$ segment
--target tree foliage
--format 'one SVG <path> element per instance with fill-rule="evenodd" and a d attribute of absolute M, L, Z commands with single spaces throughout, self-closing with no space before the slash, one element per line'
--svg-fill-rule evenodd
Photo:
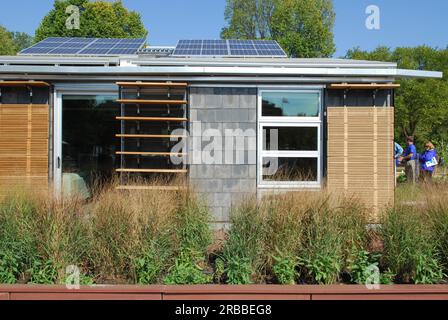
<path fill-rule="evenodd" d="M 17 52 L 18 51 L 20 51 L 31 46 L 33 44 L 34 40 L 34 38 L 28 34 L 23 32 L 11 32 L 11 35 L 15 44 Z"/>
<path fill-rule="evenodd" d="M 335 18 L 332 1 L 328 0 L 227 0 L 225 12 L 225 19 L 229 25 L 222 29 L 221 37 L 225 39 L 275 39 L 291 57 L 327 57 L 332 55 L 335 50 L 332 30 Z"/>
<path fill-rule="evenodd" d="M 1 26 L 0 27 L 0 55 L 14 55 L 16 52 L 16 48 L 11 33 L 5 28 Z"/>
<path fill-rule="evenodd" d="M 396 91 L 395 110 L 395 137 L 404 145 L 406 135 L 412 135 L 416 137 L 418 146 L 426 140 L 440 143 L 448 141 L 448 49 L 437 49 L 426 46 L 413 47 L 400 47 L 393 50 L 386 47 L 379 47 L 371 52 L 363 51 L 358 48 L 352 49 L 347 52 L 346 58 L 366 60 L 388 61 L 397 63 L 398 68 L 409 69 L 442 71 L 444 75 L 443 79 L 402 79 L 398 81 L 402 86 Z"/>
<path fill-rule="evenodd" d="M 9 32 L 5 27 L 0 26 L 0 55 L 15 55 L 19 51 L 30 46 L 33 42 L 32 37 L 25 33 L 21 32 Z"/>
<path fill-rule="evenodd" d="M 55 0 L 54 7 L 43 19 L 35 34 L 35 40 L 40 41 L 48 37 L 87 37 L 110 38 L 131 38 L 146 37 L 147 31 L 142 23 L 140 14 L 136 12 L 127 10 L 123 5 L 121 1 L 111 3 L 104 1 L 99 1 L 91 2 L 87 0 Z M 69 5 L 73 5 L 79 7 L 80 20 L 79 29 L 73 29 L 67 28 L 66 23 L 71 13 L 67 13 L 66 10 Z"/>

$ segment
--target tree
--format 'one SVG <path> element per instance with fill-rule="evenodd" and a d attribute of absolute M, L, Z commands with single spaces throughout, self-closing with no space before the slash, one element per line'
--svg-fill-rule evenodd
<path fill-rule="evenodd" d="M 21 32 L 9 32 L 5 27 L 0 26 L 0 55 L 15 55 L 19 51 L 32 45 L 32 37 L 25 33 Z"/>
<path fill-rule="evenodd" d="M 43 19 L 35 34 L 35 40 L 40 41 L 48 37 L 88 37 L 111 38 L 133 38 L 146 37 L 148 33 L 143 24 L 139 13 L 132 11 L 128 11 L 123 5 L 121 1 L 113 2 L 99 1 L 91 2 L 87 0 L 55 0 L 54 7 Z M 67 28 L 66 21 L 74 14 L 70 10 L 66 11 L 69 5 L 75 6 L 79 8 L 79 29 L 73 28 Z"/>
<path fill-rule="evenodd" d="M 275 39 L 290 57 L 329 57 L 334 53 L 335 49 L 332 30 L 334 23 L 335 16 L 331 0 L 227 0 L 225 12 L 225 19 L 229 26 L 222 28 L 221 37 L 225 39 Z"/>
<path fill-rule="evenodd" d="M 10 32 L 5 28 L 1 26 L 0 27 L 0 55 L 13 55 L 15 54 L 17 49 L 16 48 L 13 38 Z"/>
<path fill-rule="evenodd" d="M 395 104 L 395 135 L 398 141 L 404 144 L 406 136 L 411 135 L 415 136 L 417 141 L 417 145 L 422 144 L 425 140 L 448 142 L 448 78 L 447 74 L 448 70 L 448 49 L 436 49 L 425 46 L 421 46 L 413 48 L 396 48 L 393 52 L 390 48 L 384 47 L 380 47 L 370 52 L 363 51 L 358 48 L 352 49 L 347 52 L 346 58 L 367 60 L 388 61 L 397 63 L 398 68 L 425 70 L 435 70 L 444 72 L 444 77 L 442 80 L 434 79 L 402 79 L 398 81 L 402 86 L 397 90 Z"/>
<path fill-rule="evenodd" d="M 15 44 L 17 52 L 18 51 L 20 51 L 31 46 L 32 45 L 34 41 L 33 37 L 23 32 L 11 32 L 11 35 Z"/>
<path fill-rule="evenodd" d="M 223 28 L 221 32 L 221 37 L 225 39 L 268 39 L 272 37 L 271 26 L 271 22 L 275 7 L 275 0 L 227 0 L 224 15 L 226 20 L 229 24 L 229 26 Z"/>

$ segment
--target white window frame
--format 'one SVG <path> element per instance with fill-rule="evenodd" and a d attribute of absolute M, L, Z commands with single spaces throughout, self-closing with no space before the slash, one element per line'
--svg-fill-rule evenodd
<path fill-rule="evenodd" d="M 322 121 L 323 103 L 322 99 L 323 93 L 323 89 L 280 89 L 271 88 L 267 89 L 258 89 L 258 95 L 257 108 L 258 128 L 257 147 L 258 153 L 257 160 L 257 184 L 259 188 L 320 188 L 322 179 Z M 319 115 L 315 117 L 276 116 L 262 116 L 262 95 L 267 92 L 304 93 L 318 93 L 319 97 Z M 318 145 L 316 151 L 303 151 L 281 150 L 263 150 L 263 127 L 317 127 L 317 141 Z M 317 158 L 317 181 L 273 181 L 263 180 L 262 173 L 264 157 L 287 158 Z"/>

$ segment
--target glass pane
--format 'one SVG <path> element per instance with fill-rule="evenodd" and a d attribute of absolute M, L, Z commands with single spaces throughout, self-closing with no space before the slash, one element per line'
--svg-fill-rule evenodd
<path fill-rule="evenodd" d="M 293 116 L 306 117 L 315 117 L 319 116 L 319 92 L 263 92 L 262 97 L 262 116 L 285 116 L 289 117 Z"/>
<path fill-rule="evenodd" d="M 98 183 L 110 181 L 114 174 L 114 170 L 119 164 L 119 158 L 114 153 L 120 148 L 120 140 L 115 137 L 116 133 L 120 132 L 120 122 L 115 119 L 119 112 L 119 104 L 115 103 L 116 96 L 73 96 L 63 95 L 62 102 L 63 121 L 62 128 L 62 175 L 63 193 L 68 194 L 77 194 L 83 197 L 89 197 L 91 187 Z"/>
<path fill-rule="evenodd" d="M 318 158 L 287 158 L 265 157 L 263 159 L 263 181 L 317 181 L 317 176 Z"/>
<path fill-rule="evenodd" d="M 308 151 L 317 151 L 318 147 L 318 127 L 276 127 L 272 126 L 263 128 L 263 150 L 285 150 Z"/>

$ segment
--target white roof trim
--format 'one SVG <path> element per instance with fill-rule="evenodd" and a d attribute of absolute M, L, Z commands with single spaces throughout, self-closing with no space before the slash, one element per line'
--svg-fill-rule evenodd
<path fill-rule="evenodd" d="M 406 77 L 429 78 L 442 78 L 443 72 L 399 69 L 391 68 L 348 68 L 308 67 L 304 68 L 292 67 L 240 67 L 218 66 L 209 67 L 197 66 L 146 66 L 142 67 L 130 66 L 114 66 L 104 67 L 94 66 L 90 67 L 82 66 L 40 66 L 18 65 L 0 65 L 0 73 L 15 73 L 63 74 L 78 75 L 76 74 L 91 75 L 118 74 L 124 75 L 137 74 L 151 75 L 153 74 L 176 75 L 220 75 L 237 76 L 252 75 L 261 76 L 274 75 L 283 76 L 287 75 L 294 76 L 359 76 L 390 77 Z"/>
<path fill-rule="evenodd" d="M 436 78 L 440 79 L 443 78 L 443 72 L 435 71 L 412 70 L 407 69 L 396 69 L 396 73 L 397 77 L 408 78 L 408 77 L 413 78 Z"/>

